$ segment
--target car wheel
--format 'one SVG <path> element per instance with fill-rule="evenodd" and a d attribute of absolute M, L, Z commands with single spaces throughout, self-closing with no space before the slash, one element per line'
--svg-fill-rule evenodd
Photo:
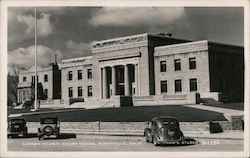
<path fill-rule="evenodd" d="M 156 136 L 153 136 L 153 144 L 156 146 L 160 145 L 159 144 L 157 139 Z"/>
<path fill-rule="evenodd" d="M 11 138 L 11 135 L 9 133 L 8 138 Z"/>
<path fill-rule="evenodd" d="M 53 133 L 53 128 L 50 126 L 45 126 L 43 131 L 45 135 L 49 136 L 50 135 Z"/>

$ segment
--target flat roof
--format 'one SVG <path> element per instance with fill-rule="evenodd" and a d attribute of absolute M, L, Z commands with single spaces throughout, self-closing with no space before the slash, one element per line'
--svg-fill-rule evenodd
<path fill-rule="evenodd" d="M 79 61 L 80 63 L 80 61 L 93 58 L 93 56 L 84 56 L 86 57 L 82 57 L 74 58 L 66 59 L 62 60 L 62 64 L 64 62 L 75 62 Z"/>

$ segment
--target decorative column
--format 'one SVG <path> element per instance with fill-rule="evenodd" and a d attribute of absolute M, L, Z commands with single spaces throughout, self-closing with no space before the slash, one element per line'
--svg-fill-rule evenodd
<path fill-rule="evenodd" d="M 112 73 L 111 71 L 112 75 L 112 96 L 115 96 L 116 94 L 116 75 L 115 66 L 112 66 Z"/>
<path fill-rule="evenodd" d="M 102 82 L 103 80 L 102 84 L 103 94 L 103 99 L 106 99 L 107 97 L 107 79 L 106 68 L 104 68 L 106 67 L 102 68 Z"/>
<path fill-rule="evenodd" d="M 134 65 L 134 69 L 135 75 L 134 73 L 135 79 L 135 96 L 138 96 L 138 64 L 136 64 Z"/>
<path fill-rule="evenodd" d="M 124 82 L 125 96 L 131 95 L 128 93 L 130 93 L 129 78 L 129 76 L 128 65 L 125 65 L 124 68 Z"/>

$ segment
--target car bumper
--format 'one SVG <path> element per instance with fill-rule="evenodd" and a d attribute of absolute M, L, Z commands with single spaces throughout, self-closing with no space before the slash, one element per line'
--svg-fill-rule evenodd
<path fill-rule="evenodd" d="M 24 135 L 24 132 L 8 132 L 8 135 Z"/>
<path fill-rule="evenodd" d="M 185 140 L 184 137 L 182 137 L 178 139 L 169 138 L 171 139 L 159 139 L 158 142 L 160 144 L 166 144 L 164 145 L 170 144 L 168 145 L 175 144 L 181 144 L 181 142 Z"/>

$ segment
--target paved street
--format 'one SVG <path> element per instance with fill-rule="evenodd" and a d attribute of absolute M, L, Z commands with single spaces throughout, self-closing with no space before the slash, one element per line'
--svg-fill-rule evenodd
<path fill-rule="evenodd" d="M 75 139 L 73 135 L 67 135 L 59 139 L 52 138 L 48 139 L 40 140 L 34 135 L 29 138 L 16 138 L 8 139 L 8 147 L 9 151 L 243 151 L 243 140 L 218 139 L 196 139 L 196 142 L 191 139 L 186 141 L 186 145 L 178 146 L 155 146 L 152 144 L 145 142 L 143 137 L 135 136 L 113 136 L 91 135 L 77 135 Z"/>

